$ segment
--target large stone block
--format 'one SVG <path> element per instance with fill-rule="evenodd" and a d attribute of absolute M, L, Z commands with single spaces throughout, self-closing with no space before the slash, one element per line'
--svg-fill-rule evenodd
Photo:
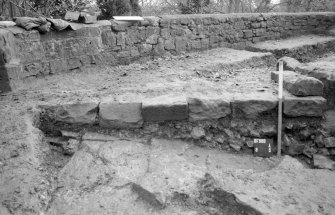
<path fill-rule="evenodd" d="M 175 44 L 176 50 L 177 52 L 181 52 L 186 51 L 187 45 L 187 39 L 183 37 L 176 37 L 175 40 Z"/>
<path fill-rule="evenodd" d="M 283 107 L 284 105 L 284 114 L 288 116 L 294 117 L 303 116 L 313 116 L 318 117 L 322 116 L 323 112 L 324 107 L 325 109 L 326 103 L 326 99 L 323 99 L 325 98 L 319 96 L 301 97 L 288 96 L 284 98 Z"/>
<path fill-rule="evenodd" d="M 42 45 L 41 42 L 37 41 L 38 42 L 32 41 L 28 41 L 30 42 L 24 41 L 20 41 L 22 42 L 17 42 L 16 45 L 18 49 L 18 53 L 17 54 L 21 62 L 31 62 L 36 61 L 43 60 L 46 58 L 45 54 L 45 50 L 44 50 Z"/>
<path fill-rule="evenodd" d="M 89 103 L 81 103 L 67 104 L 55 107 L 54 106 L 55 112 L 55 120 L 61 122 L 69 123 L 84 124 L 92 124 L 96 122 L 97 115 L 98 111 L 98 102 L 91 102 Z"/>
<path fill-rule="evenodd" d="M 142 115 L 144 120 L 147 121 L 155 121 L 178 120 L 182 120 L 187 119 L 188 115 L 188 106 L 186 98 L 184 96 L 170 95 L 164 95 L 166 96 L 162 96 L 151 98 L 147 98 L 143 100 L 142 109 Z"/>
<path fill-rule="evenodd" d="M 50 61 L 50 72 L 51 74 L 55 74 L 65 72 L 69 71 L 68 70 L 67 61 L 64 59 L 57 59 Z"/>
<path fill-rule="evenodd" d="M 142 102 L 136 99 L 132 100 L 127 100 L 115 98 L 107 98 L 103 99 L 99 106 L 99 125 L 103 127 L 118 128 L 137 128 L 142 126 L 143 120 L 141 114 Z"/>
<path fill-rule="evenodd" d="M 232 103 L 233 111 L 233 115 L 237 115 L 241 114 L 249 118 L 254 118 L 258 116 L 260 114 L 272 111 L 277 107 L 278 101 L 277 97 L 273 94 L 264 92 L 264 93 L 239 94 L 235 95 L 234 100 Z"/>
<path fill-rule="evenodd" d="M 116 46 L 116 37 L 114 33 L 112 31 L 108 30 L 109 31 L 105 31 L 101 33 L 102 45 L 103 43 L 104 48 L 112 48 Z"/>
<path fill-rule="evenodd" d="M 195 94 L 187 97 L 188 104 L 189 110 L 189 115 L 190 119 L 195 121 L 198 120 L 205 120 L 218 119 L 226 116 L 230 114 L 231 113 L 231 109 L 230 104 L 232 99 L 232 95 L 211 95 Z"/>
<path fill-rule="evenodd" d="M 67 60 L 67 68 L 71 70 L 74 69 L 80 68 L 82 65 L 81 60 L 78 58 L 71 58 Z"/>
<path fill-rule="evenodd" d="M 57 41 L 54 40 L 50 41 L 46 41 L 42 43 L 43 47 L 45 51 L 45 55 L 48 60 L 52 60 L 56 58 L 62 58 L 64 56 L 64 52 L 63 48 L 62 43 L 61 41 Z"/>
<path fill-rule="evenodd" d="M 316 78 L 304 76 L 294 72 L 288 71 L 284 71 L 284 80 L 283 86 L 287 91 L 296 96 L 322 96 L 323 94 L 323 90 L 324 86 L 322 82 Z M 272 71 L 271 75 L 271 79 L 275 81 L 276 82 L 278 82 L 279 76 L 279 72 Z"/>

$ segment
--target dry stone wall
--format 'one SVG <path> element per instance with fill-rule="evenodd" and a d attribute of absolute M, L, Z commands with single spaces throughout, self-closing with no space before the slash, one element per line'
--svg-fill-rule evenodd
<path fill-rule="evenodd" d="M 154 17 L 146 17 L 144 22 L 131 26 L 120 25 L 109 21 L 102 21 L 94 25 L 82 25 L 80 29 L 76 31 L 67 30 L 59 32 L 52 32 L 42 35 L 35 31 L 28 31 L 15 27 L 0 30 L 0 51 L 1 81 L 5 83 L 11 82 L 11 87 L 15 87 L 15 81 L 34 77 L 76 70 L 88 65 L 105 63 L 113 65 L 129 63 L 136 60 L 145 59 L 163 55 L 167 53 L 177 54 L 183 52 L 210 49 L 225 46 L 243 47 L 255 42 L 282 38 L 295 35 L 310 33 L 323 33 L 331 26 L 335 24 L 335 13 L 300 13 L 294 14 L 285 13 L 281 14 L 231 14 L 185 15 Z M 8 77 L 4 77 L 6 72 Z"/>

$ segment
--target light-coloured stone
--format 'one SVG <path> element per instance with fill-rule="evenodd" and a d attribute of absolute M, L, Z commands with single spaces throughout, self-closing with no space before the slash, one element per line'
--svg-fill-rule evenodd
<path fill-rule="evenodd" d="M 285 57 L 280 58 L 277 63 L 277 71 L 279 71 L 279 61 L 283 61 L 283 69 L 286 70 L 291 70 L 295 71 L 297 67 L 301 66 L 302 64 L 297 60 L 291 57 L 289 57 L 285 56 Z"/>
<path fill-rule="evenodd" d="M 126 100 L 115 98 L 107 98 L 103 99 L 99 106 L 99 125 L 103 127 L 118 128 L 137 128 L 142 126 L 143 120 L 141 114 L 141 109 L 142 105 L 141 101 L 135 99 L 131 101 L 132 100 Z"/>
<path fill-rule="evenodd" d="M 335 137 L 329 137 L 324 139 L 324 144 L 326 148 L 335 148 Z"/>
<path fill-rule="evenodd" d="M 313 160 L 314 166 L 315 168 L 324 169 L 335 170 L 335 161 L 333 161 L 327 157 L 323 155 L 318 154 L 314 154 L 316 155 L 313 155 Z"/>
<path fill-rule="evenodd" d="M 190 119 L 196 121 L 196 120 L 217 119 L 224 117 L 230 114 L 231 113 L 231 109 L 230 105 L 232 96 L 228 95 L 210 95 L 197 94 L 189 96 L 188 95 L 187 102 L 188 100 L 189 114 Z"/>
<path fill-rule="evenodd" d="M 98 102 L 94 102 L 90 103 L 81 103 L 69 104 L 63 105 L 56 107 L 55 116 L 55 120 L 58 121 L 68 123 L 88 124 L 92 124 L 96 121 L 98 109 Z"/>
<path fill-rule="evenodd" d="M 278 100 L 274 94 L 268 93 L 264 92 L 264 93 L 239 94 L 235 95 L 234 100 L 232 104 L 233 110 L 234 115 L 238 115 L 241 114 L 248 118 L 254 118 L 258 116 L 258 115 L 262 113 L 267 112 L 274 110 L 277 106 L 278 102 Z"/>
<path fill-rule="evenodd" d="M 172 95 L 164 95 L 166 96 L 162 96 L 151 98 L 147 98 L 143 100 L 142 109 L 142 115 L 144 120 L 147 121 L 155 121 L 178 120 L 182 120 L 187 119 L 188 115 L 188 106 L 186 98 L 184 96 Z"/>
<path fill-rule="evenodd" d="M 191 135 L 193 139 L 199 139 L 205 136 L 205 130 L 203 128 L 199 127 L 194 127 L 192 130 Z"/>
<path fill-rule="evenodd" d="M 300 97 L 288 96 L 284 98 L 283 107 L 284 105 L 284 114 L 288 116 L 294 117 L 303 116 L 313 116 L 318 117 L 322 116 L 326 103 L 326 99 L 322 97 L 317 96 L 305 97 Z"/>

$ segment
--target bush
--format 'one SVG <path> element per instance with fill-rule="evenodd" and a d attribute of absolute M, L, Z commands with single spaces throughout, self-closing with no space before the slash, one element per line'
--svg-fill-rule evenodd
<path fill-rule="evenodd" d="M 141 10 L 137 0 L 97 0 L 98 7 L 99 7 L 101 11 L 101 16 L 100 14 L 99 19 L 110 19 L 114 16 L 123 15 L 141 15 Z"/>
<path fill-rule="evenodd" d="M 185 4 L 181 2 L 178 3 L 178 7 L 180 10 L 182 14 L 188 14 L 203 13 L 203 9 L 209 5 L 210 4 L 210 0 L 187 0 L 186 4 Z"/>

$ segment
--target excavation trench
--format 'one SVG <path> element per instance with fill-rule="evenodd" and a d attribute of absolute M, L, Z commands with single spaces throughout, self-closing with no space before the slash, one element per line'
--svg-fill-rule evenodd
<path fill-rule="evenodd" d="M 46 214 L 71 214 L 80 212 L 81 214 L 102 213 L 114 211 L 132 214 L 169 214 L 173 213 L 190 214 L 262 214 L 255 203 L 250 207 L 246 200 L 240 201 L 238 192 L 230 187 L 225 187 L 225 176 L 230 184 L 235 180 L 230 177 L 236 174 L 246 180 L 252 175 L 271 170 L 279 164 L 280 159 L 274 158 L 262 159 L 254 159 L 252 142 L 254 138 L 276 138 L 276 110 L 261 115 L 256 119 L 247 119 L 243 117 L 226 117 L 215 120 L 205 120 L 193 122 L 188 120 L 156 122 L 144 122 L 142 127 L 136 128 L 119 129 L 102 127 L 97 123 L 87 124 L 58 122 L 53 112 L 54 108 L 42 107 L 39 116 L 40 121 L 38 126 L 45 136 L 44 141 L 51 149 L 45 160 L 50 172 L 54 179 Z M 314 134 L 320 133 L 320 126 L 321 120 L 317 118 L 304 118 L 295 119 L 285 119 L 285 131 L 290 139 L 290 143 L 300 146 Z M 292 145 L 287 144 L 283 146 L 285 154 L 298 155 L 300 148 L 296 147 L 296 151 L 292 150 Z M 304 159 L 309 162 L 309 156 L 311 152 L 305 151 Z"/>

